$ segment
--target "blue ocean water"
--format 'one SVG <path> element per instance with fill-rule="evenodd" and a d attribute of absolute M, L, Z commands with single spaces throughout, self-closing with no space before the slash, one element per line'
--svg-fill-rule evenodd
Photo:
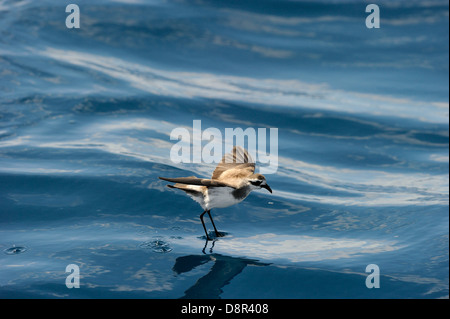
<path fill-rule="evenodd" d="M 69 29 L 65 26 L 67 1 L 0 1 L 0 298 L 448 298 L 449 280 L 449 6 L 447 1 L 376 1 L 380 8 L 380 29 L 366 28 L 365 1 L 212 0 L 154 0 L 74 1 L 80 8 L 80 29 Z M 199 218 L 202 208 L 184 194 L 168 189 L 158 176 L 211 176 L 214 164 L 173 163 L 170 159 L 172 129 L 179 127 L 192 128 L 193 120 L 202 120 L 202 128 L 278 128 L 278 171 L 265 175 L 274 193 L 255 191 L 242 204 L 212 211 L 216 226 L 227 235 L 207 243 Z M 65 282 L 69 263 L 80 267 L 80 288 L 67 289 Z M 366 266 L 372 264 L 379 266 L 380 288 L 366 288 Z"/>

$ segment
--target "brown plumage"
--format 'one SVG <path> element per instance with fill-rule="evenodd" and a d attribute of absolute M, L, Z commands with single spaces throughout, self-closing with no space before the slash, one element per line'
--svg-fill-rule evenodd
<path fill-rule="evenodd" d="M 214 171 L 211 179 L 203 179 L 195 176 L 176 178 L 167 178 L 159 177 L 160 179 L 175 183 L 174 185 L 167 185 L 168 187 L 182 190 L 201 205 L 204 211 L 200 216 L 206 235 L 207 239 L 209 239 L 203 220 L 203 214 L 208 213 L 213 224 L 216 235 L 220 236 L 211 217 L 210 210 L 213 208 L 221 208 L 230 206 L 240 202 L 245 199 L 252 190 L 264 188 L 272 193 L 271 188 L 267 185 L 265 177 L 261 174 L 255 174 L 255 164 L 248 151 L 239 146 L 235 146 L 231 152 L 224 155 L 221 161 L 217 166 Z"/>

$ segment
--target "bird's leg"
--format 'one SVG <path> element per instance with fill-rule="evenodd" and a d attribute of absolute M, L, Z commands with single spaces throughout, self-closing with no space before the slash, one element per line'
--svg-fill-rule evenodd
<path fill-rule="evenodd" d="M 202 248 L 202 253 L 205 254 L 206 254 L 205 250 L 207 246 L 208 242 L 208 240 L 206 240 L 205 243 L 205 245 L 203 249 Z"/>
<path fill-rule="evenodd" d="M 210 210 L 207 211 L 207 212 L 209 216 L 215 231 L 215 233 L 217 237 L 221 237 L 221 235 L 216 228 L 216 227 L 212 218 L 211 213 L 210 215 Z"/>
<path fill-rule="evenodd" d="M 200 219 L 202 223 L 205 233 L 206 237 L 208 241 L 211 240 L 208 235 L 207 230 L 204 223 L 203 218 L 204 214 L 208 211 L 205 210 L 200 216 Z"/>

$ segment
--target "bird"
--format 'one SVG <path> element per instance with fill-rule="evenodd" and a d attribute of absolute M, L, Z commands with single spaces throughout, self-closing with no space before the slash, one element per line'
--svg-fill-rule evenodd
<path fill-rule="evenodd" d="M 218 232 L 211 215 L 211 210 L 217 208 L 225 208 L 242 202 L 253 190 L 257 190 L 263 188 L 272 193 L 272 190 L 268 184 L 264 175 L 255 172 L 255 164 L 248 151 L 240 146 L 234 146 L 231 152 L 224 155 L 221 161 L 215 169 L 210 179 L 199 178 L 195 176 L 172 178 L 159 177 L 159 179 L 170 182 L 175 183 L 174 185 L 169 184 L 167 187 L 182 190 L 201 206 L 203 210 L 200 217 L 206 236 L 207 241 L 211 240 L 208 234 L 203 218 L 206 213 L 208 214 L 217 237 L 222 237 L 222 234 Z"/>

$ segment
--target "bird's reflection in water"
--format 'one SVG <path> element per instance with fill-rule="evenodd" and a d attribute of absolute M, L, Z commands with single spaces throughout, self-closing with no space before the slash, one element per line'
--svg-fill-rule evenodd
<path fill-rule="evenodd" d="M 209 253 L 212 254 L 213 252 L 213 250 L 216 240 L 213 240 L 211 246 L 209 250 Z M 206 249 L 208 245 L 209 240 L 206 240 L 205 243 L 204 248 L 202 250 L 203 254 L 206 254 Z"/>
<path fill-rule="evenodd" d="M 251 259 L 227 256 L 219 254 L 212 253 L 215 242 L 214 240 L 210 249 L 211 254 L 204 254 L 208 243 L 207 241 L 203 250 L 204 255 L 191 255 L 178 257 L 172 269 L 177 275 L 188 272 L 199 266 L 212 261 L 214 264 L 208 273 L 199 279 L 197 281 L 193 286 L 186 290 L 182 299 L 210 299 L 219 298 L 222 292 L 222 288 L 230 282 L 235 277 L 243 271 L 248 265 L 257 266 L 268 266 L 268 263 L 262 263 Z"/>

